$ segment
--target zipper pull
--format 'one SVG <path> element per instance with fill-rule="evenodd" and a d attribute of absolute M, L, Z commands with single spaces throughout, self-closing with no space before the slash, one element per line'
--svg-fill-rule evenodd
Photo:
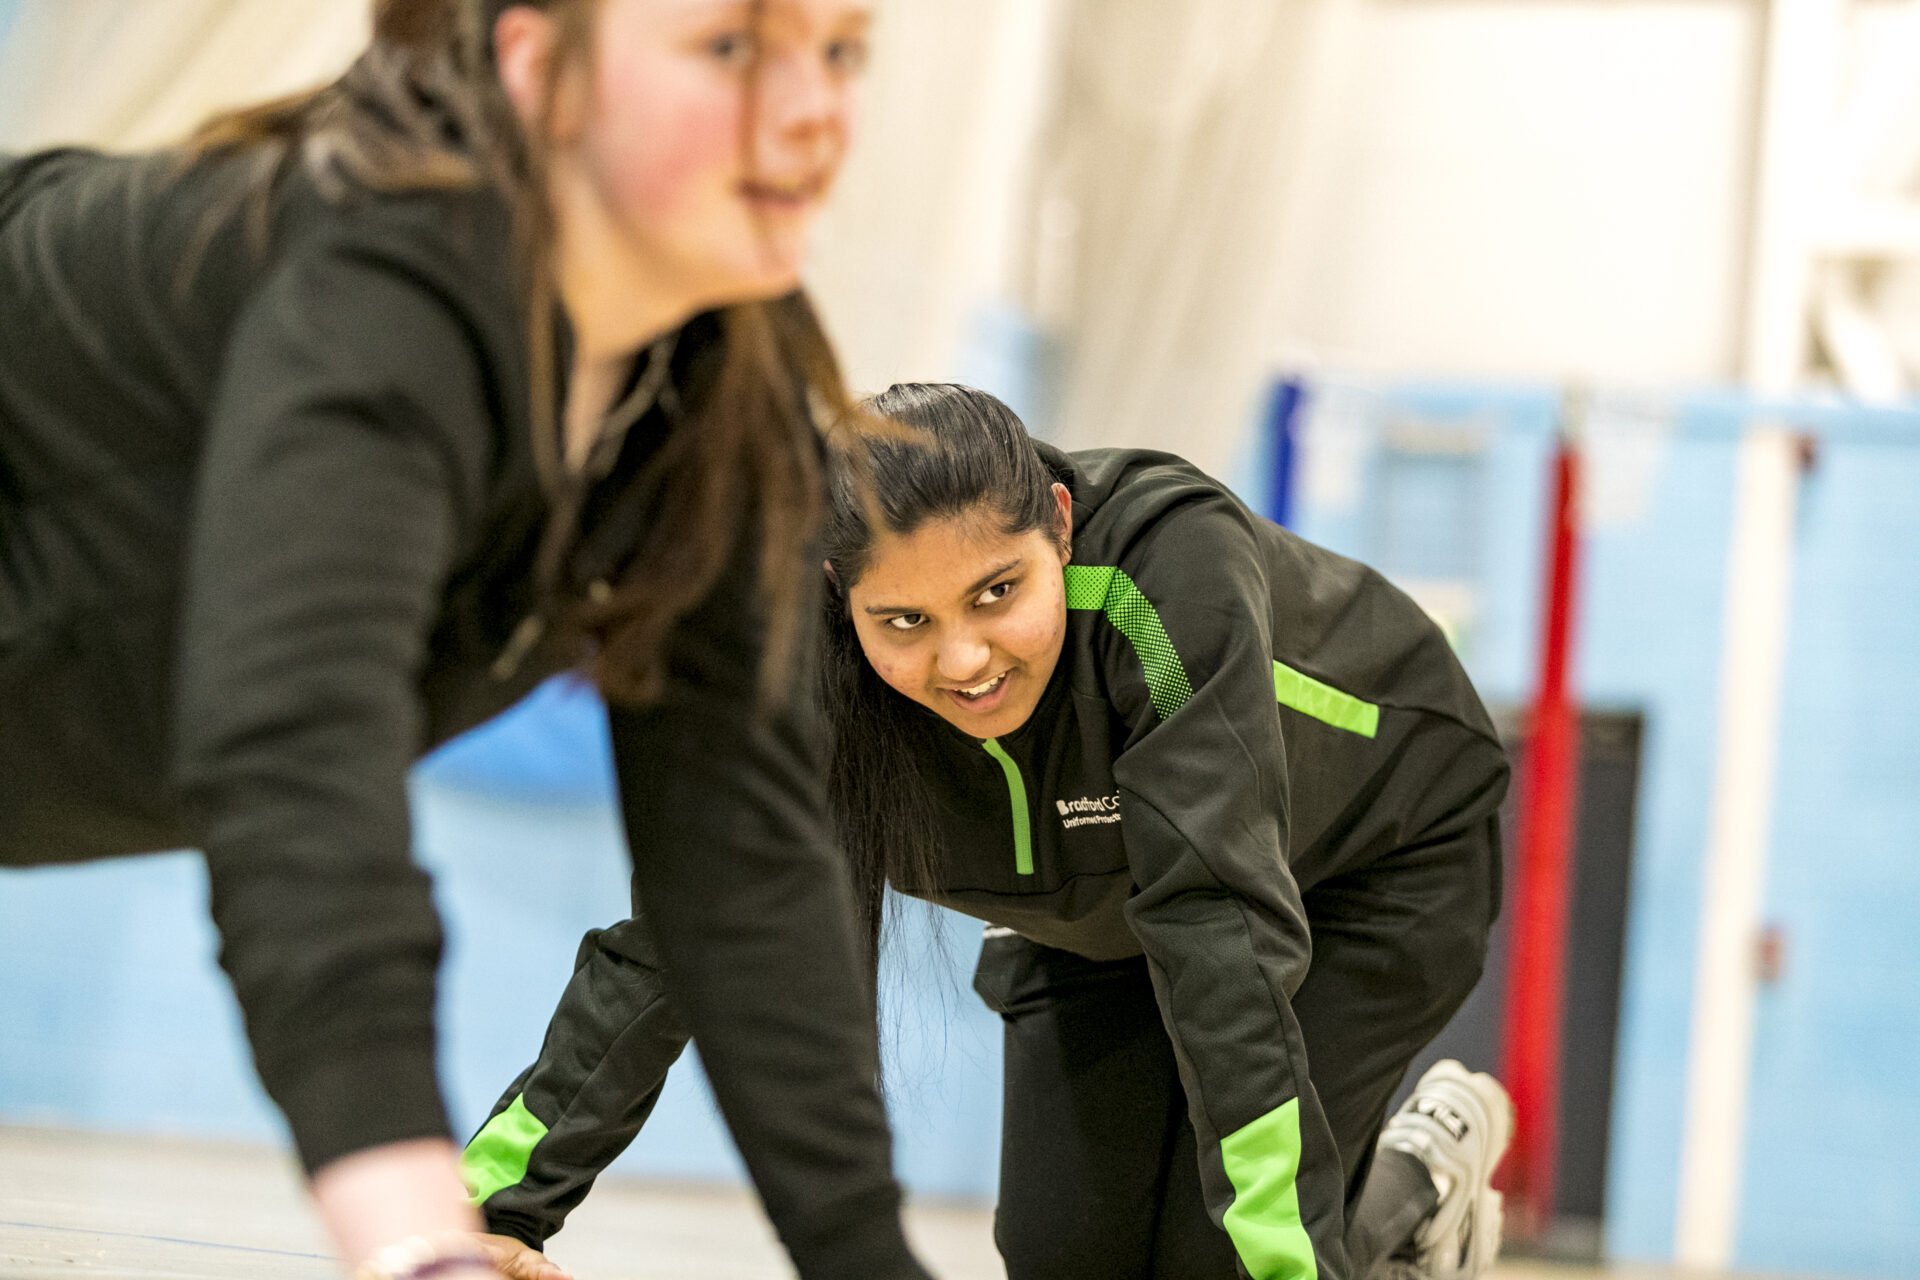
<path fill-rule="evenodd" d="M 504 682 L 511 679 L 517 673 L 529 654 L 542 638 L 546 629 L 546 621 L 538 612 L 527 616 L 517 625 L 504 648 L 490 668 L 490 677 L 497 682 Z"/>

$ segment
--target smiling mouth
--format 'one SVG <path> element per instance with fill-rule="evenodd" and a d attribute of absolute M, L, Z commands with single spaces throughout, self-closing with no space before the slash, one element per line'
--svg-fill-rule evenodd
<path fill-rule="evenodd" d="M 965 689 L 948 689 L 947 692 L 964 702 L 973 702 L 989 696 L 998 691 L 1011 672 L 1003 672 L 986 681 Z"/>
<path fill-rule="evenodd" d="M 777 182 L 750 180 L 740 183 L 740 193 L 752 202 L 784 208 L 800 208 L 818 199 L 825 187 L 825 179 L 818 177 L 797 182 Z"/>

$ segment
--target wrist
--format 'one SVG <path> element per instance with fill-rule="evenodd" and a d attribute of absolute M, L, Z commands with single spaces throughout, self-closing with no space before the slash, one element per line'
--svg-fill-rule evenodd
<path fill-rule="evenodd" d="M 380 1262 L 385 1269 L 371 1272 L 372 1280 L 385 1280 L 398 1264 L 397 1276 L 409 1279 L 404 1257 L 385 1253 L 396 1242 L 423 1241 L 434 1247 L 457 1241 L 467 1244 L 470 1256 L 479 1246 L 468 1237 L 480 1229 L 480 1221 L 459 1178 L 456 1152 L 448 1140 L 395 1143 L 354 1153 L 318 1171 L 311 1188 L 320 1217 L 332 1236 L 338 1256 L 351 1267 L 360 1261 Z M 448 1280 L 459 1273 L 442 1269 Z"/>
<path fill-rule="evenodd" d="M 353 1280 L 458 1280 L 470 1276 L 494 1275 L 488 1255 L 466 1232 L 413 1236 L 377 1249 L 356 1268 Z"/>

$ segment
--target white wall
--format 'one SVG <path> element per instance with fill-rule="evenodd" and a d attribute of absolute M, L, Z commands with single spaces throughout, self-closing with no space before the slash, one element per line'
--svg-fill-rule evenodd
<path fill-rule="evenodd" d="M 896 381 L 954 378 L 975 318 L 984 306 L 1010 302 L 1026 184 L 1059 34 L 1058 0 L 877 0 L 871 61 L 855 146 L 820 229 L 807 279 L 842 356 L 854 392 L 879 391 Z"/>
<path fill-rule="evenodd" d="M 177 141 L 214 110 L 309 87 L 336 76 L 367 41 L 369 7 L 358 0 L 32 0 L 23 0 L 0 48 L 0 148 L 18 152 L 66 142 L 136 150 Z"/>
<path fill-rule="evenodd" d="M 1762 8 L 1751 0 L 1353 0 L 1321 52 L 1323 79 L 1283 241 L 1277 353 L 1303 347 L 1341 365 L 1467 376 L 1575 378 L 1643 383 L 1726 379 L 1735 376 L 1742 310 Z"/>

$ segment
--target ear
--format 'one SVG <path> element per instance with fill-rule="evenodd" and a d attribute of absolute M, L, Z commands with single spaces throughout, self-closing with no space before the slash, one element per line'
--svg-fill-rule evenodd
<path fill-rule="evenodd" d="M 1063 554 L 1063 562 L 1071 560 L 1072 524 L 1072 500 L 1070 492 L 1064 484 L 1056 482 L 1051 487 L 1058 514 L 1058 525 L 1057 538 Z"/>
<path fill-rule="evenodd" d="M 525 4 L 513 4 L 504 9 L 495 23 L 492 37 L 496 64 L 504 90 L 523 126 L 529 130 L 539 128 L 546 112 L 551 60 L 554 54 L 556 31 L 554 20 L 548 13 Z"/>
<path fill-rule="evenodd" d="M 839 592 L 841 588 L 840 580 L 830 560 L 823 560 L 822 564 L 826 577 L 835 591 Z"/>

